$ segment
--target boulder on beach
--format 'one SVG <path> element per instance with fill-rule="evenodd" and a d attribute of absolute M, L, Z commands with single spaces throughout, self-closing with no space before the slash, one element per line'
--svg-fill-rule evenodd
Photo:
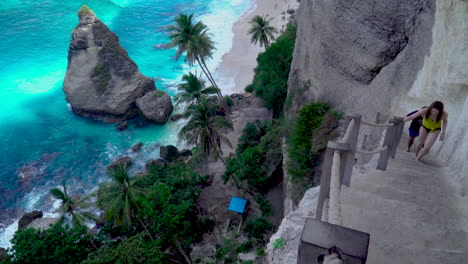
<path fill-rule="evenodd" d="M 132 160 L 130 157 L 124 156 L 111 163 L 107 168 L 110 171 L 117 169 L 119 167 L 123 167 L 127 168 L 132 164 Z"/>
<path fill-rule="evenodd" d="M 175 114 L 170 117 L 171 121 L 176 121 L 184 117 L 183 116 L 182 114 Z"/>
<path fill-rule="evenodd" d="M 29 213 L 25 213 L 21 218 L 18 223 L 18 229 L 22 229 L 25 228 L 32 222 L 36 219 L 44 217 L 43 216 L 43 212 L 41 211 L 33 211 Z"/>
<path fill-rule="evenodd" d="M 166 146 L 161 146 L 160 149 L 160 157 L 165 160 L 169 162 L 171 162 L 177 160 L 179 157 L 179 153 L 178 148 L 172 145 L 168 145 Z"/>
<path fill-rule="evenodd" d="M 144 117 L 153 122 L 157 124 L 164 124 L 168 121 L 169 117 L 173 110 L 173 105 L 170 97 L 165 91 L 156 90 L 146 94 L 142 97 L 136 100 L 136 104 L 139 109 L 142 113 Z"/>

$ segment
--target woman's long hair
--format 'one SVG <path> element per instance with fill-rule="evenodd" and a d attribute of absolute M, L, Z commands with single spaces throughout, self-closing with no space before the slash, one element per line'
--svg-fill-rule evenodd
<path fill-rule="evenodd" d="M 439 101 L 434 101 L 429 107 L 425 115 L 425 118 L 429 118 L 430 115 L 433 108 L 434 108 L 440 111 L 438 113 L 436 122 L 439 122 L 441 119 L 444 112 L 444 105 L 443 103 Z"/>

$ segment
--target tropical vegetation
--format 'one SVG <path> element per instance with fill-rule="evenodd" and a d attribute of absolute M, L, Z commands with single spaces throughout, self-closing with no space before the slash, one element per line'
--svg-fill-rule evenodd
<path fill-rule="evenodd" d="M 212 86 L 208 87 L 205 87 L 205 82 L 196 75 L 191 72 L 187 74 L 183 75 L 182 80 L 183 82 L 178 85 L 178 92 L 175 97 L 176 103 L 199 103 L 202 97 L 205 96 L 215 95 L 219 92 L 218 88 Z"/>
<path fill-rule="evenodd" d="M 232 147 L 231 143 L 225 135 L 223 130 L 232 129 L 232 123 L 225 116 L 217 115 L 215 106 L 209 98 L 202 97 L 198 104 L 193 104 L 189 106 L 186 112 L 186 116 L 189 116 L 190 118 L 186 125 L 179 131 L 179 137 L 185 140 L 187 143 L 197 145 L 201 155 L 205 158 L 207 158 L 211 155 L 217 157 L 221 157 L 222 153 L 221 144 L 222 142 Z"/>
<path fill-rule="evenodd" d="M 271 42 L 275 37 L 273 36 L 279 32 L 275 27 L 270 25 L 272 19 L 267 15 L 259 16 L 261 15 L 257 15 L 253 17 L 249 23 L 252 25 L 248 32 L 251 36 L 251 42 L 255 44 L 259 43 L 261 47 L 265 46 L 265 49 L 268 49 Z"/>
<path fill-rule="evenodd" d="M 89 197 L 85 197 L 81 199 L 71 197 L 68 193 L 65 182 L 62 183 L 63 190 L 58 188 L 54 188 L 50 190 L 51 195 L 56 199 L 60 200 L 60 206 L 55 212 L 60 213 L 59 224 L 63 224 L 67 219 L 70 220 L 75 227 L 81 226 L 85 226 L 86 221 L 95 221 L 96 217 L 91 213 L 84 210 L 88 209 L 93 205 L 87 201 Z"/>
<path fill-rule="evenodd" d="M 293 56 L 296 34 L 296 26 L 290 23 L 283 34 L 264 52 L 258 55 L 257 60 L 257 67 L 254 69 L 255 75 L 252 83 L 246 87 L 246 91 L 249 92 L 255 91 L 256 95 L 264 99 L 267 108 L 272 109 L 274 117 L 278 118 L 282 113 L 287 93 L 289 71 L 290 69 Z"/>

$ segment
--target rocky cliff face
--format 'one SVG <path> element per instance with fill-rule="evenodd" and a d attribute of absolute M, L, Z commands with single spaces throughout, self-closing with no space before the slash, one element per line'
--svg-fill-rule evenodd
<path fill-rule="evenodd" d="M 75 113 L 87 116 L 103 117 L 109 120 L 111 118 L 115 120 L 123 119 L 136 114 L 136 100 L 147 93 L 156 89 L 154 82 L 151 78 L 145 76 L 140 73 L 136 64 L 128 55 L 125 49 L 120 46 L 118 36 L 110 31 L 108 27 L 99 20 L 91 10 L 84 6 L 78 11 L 79 25 L 72 31 L 72 40 L 69 48 L 67 73 L 64 80 L 63 89 L 66 95 L 66 99 L 71 105 Z M 166 93 L 159 90 L 158 93 Z"/>
<path fill-rule="evenodd" d="M 435 21 L 432 31 L 432 44 L 429 55 L 424 58 L 424 65 L 417 73 L 407 93 L 402 94 L 392 106 L 392 112 L 401 115 L 411 110 L 435 100 L 444 101 L 446 110 L 449 114 L 449 119 L 446 139 L 442 142 L 438 141 L 431 150 L 431 154 L 448 161 L 454 176 L 460 183 L 461 190 L 463 195 L 468 195 L 468 139 L 467 135 L 468 127 L 468 1 L 458 0 L 438 0 L 436 6 Z"/>
<path fill-rule="evenodd" d="M 296 111 L 313 100 L 325 100 L 348 113 L 362 114 L 364 119 L 374 121 L 378 111 L 385 118 L 391 116 L 403 116 L 410 111 L 437 100 L 445 101 L 449 114 L 449 127 L 446 141 L 437 143 L 431 154 L 439 154 L 459 168 L 468 157 L 468 149 L 466 137 L 468 106 L 467 100 L 468 70 L 467 38 L 468 2 L 459 0 L 426 0 L 404 1 L 363 0 L 351 1 L 325 0 L 303 0 L 297 12 L 298 32 L 290 75 L 287 107 L 289 115 L 294 115 Z M 371 144 L 377 142 L 381 132 L 368 136 Z"/>
<path fill-rule="evenodd" d="M 291 114 L 312 100 L 326 100 L 346 111 L 360 113 L 374 117 L 376 111 L 387 113 L 394 97 L 407 91 L 416 77 L 417 71 L 422 67 L 424 55 L 428 54 L 432 42 L 431 31 L 433 25 L 435 5 L 434 1 L 419 0 L 413 1 L 391 1 L 369 0 L 348 1 L 328 0 L 304 0 L 301 4 L 297 14 L 298 28 L 296 45 L 291 69 L 288 96 L 292 98 L 290 112 Z"/>
<path fill-rule="evenodd" d="M 302 0 L 297 15 L 298 29 L 293 61 L 289 81 L 287 109 L 288 115 L 294 116 L 296 111 L 313 100 L 325 100 L 349 113 L 362 114 L 364 119 L 374 121 L 376 113 L 380 112 L 385 116 L 404 116 L 409 112 L 435 100 L 444 101 L 449 118 L 446 140 L 435 144 L 430 154 L 446 160 L 454 177 L 460 184 L 460 195 L 465 196 L 468 192 L 468 162 L 468 142 L 467 138 L 468 124 L 468 47 L 468 0 L 389 1 L 373 0 L 339 1 L 335 0 Z M 316 201 L 306 195 L 301 203 L 309 200 L 314 203 L 305 207 L 301 205 L 287 217 L 283 221 L 277 233 L 273 235 L 268 246 L 269 263 L 291 263 L 295 261 L 297 247 L 276 252 L 272 247 L 273 241 L 279 237 L 284 237 L 287 243 L 297 244 L 296 238 L 289 238 L 287 230 L 302 228 L 303 222 L 288 220 L 311 207 L 315 208 Z M 376 135 L 374 142 L 378 140 Z"/>

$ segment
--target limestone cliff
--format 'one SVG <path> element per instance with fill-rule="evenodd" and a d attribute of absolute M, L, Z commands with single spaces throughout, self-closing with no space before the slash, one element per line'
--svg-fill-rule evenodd
<path fill-rule="evenodd" d="M 294 116 L 297 110 L 312 101 L 325 100 L 348 113 L 362 114 L 364 119 L 374 121 L 377 112 L 381 112 L 385 117 L 406 115 L 410 111 L 437 100 L 444 101 L 449 118 L 446 139 L 435 144 L 430 154 L 446 161 L 454 180 L 459 183 L 458 195 L 465 197 L 468 191 L 468 162 L 468 142 L 467 138 L 468 122 L 468 1 L 464 0 L 391 1 L 373 0 L 340 1 L 336 0 L 302 0 L 297 13 L 298 32 L 288 86 L 287 112 L 288 116 Z M 289 238 L 285 230 L 293 230 L 302 224 L 288 220 L 308 208 L 300 207 L 285 218 L 277 233 L 272 238 L 268 247 L 269 263 L 292 263 L 297 252 L 287 255 L 298 248 L 276 251 L 272 249 L 272 244 L 277 237 L 284 237 L 286 243 L 297 245 L 296 238 Z M 380 131 L 372 141 L 377 142 Z M 304 200 L 313 200 L 304 195 Z"/>
<path fill-rule="evenodd" d="M 428 104 L 437 99 L 445 102 L 449 113 L 449 124 L 447 140 L 435 147 L 432 154 L 440 154 L 459 168 L 467 157 L 468 142 L 464 136 L 467 126 L 468 104 L 466 100 L 468 79 L 467 68 L 468 63 L 467 44 L 467 2 L 458 0 L 425 0 L 403 1 L 364 0 L 350 1 L 326 0 L 303 0 L 297 12 L 298 31 L 295 50 L 289 78 L 289 87 L 287 104 L 289 116 L 312 100 L 325 100 L 348 113 L 362 114 L 364 119 L 374 121 L 377 112 L 381 112 L 384 117 L 405 115 L 409 111 Z M 377 142 L 380 132 L 370 136 L 370 143 Z"/>
<path fill-rule="evenodd" d="M 101 117 L 114 120 L 124 119 L 137 113 L 136 108 L 136 100 L 151 91 L 155 91 L 156 87 L 152 79 L 141 74 L 136 64 L 128 55 L 126 50 L 120 46 L 118 36 L 109 30 L 107 26 L 101 22 L 89 8 L 83 6 L 78 13 L 79 24 L 73 31 L 68 56 L 68 66 L 63 86 L 67 101 L 70 103 L 75 113 L 87 116 Z M 169 113 L 173 108 L 171 102 Z M 167 94 L 163 91 L 157 92 Z"/>

